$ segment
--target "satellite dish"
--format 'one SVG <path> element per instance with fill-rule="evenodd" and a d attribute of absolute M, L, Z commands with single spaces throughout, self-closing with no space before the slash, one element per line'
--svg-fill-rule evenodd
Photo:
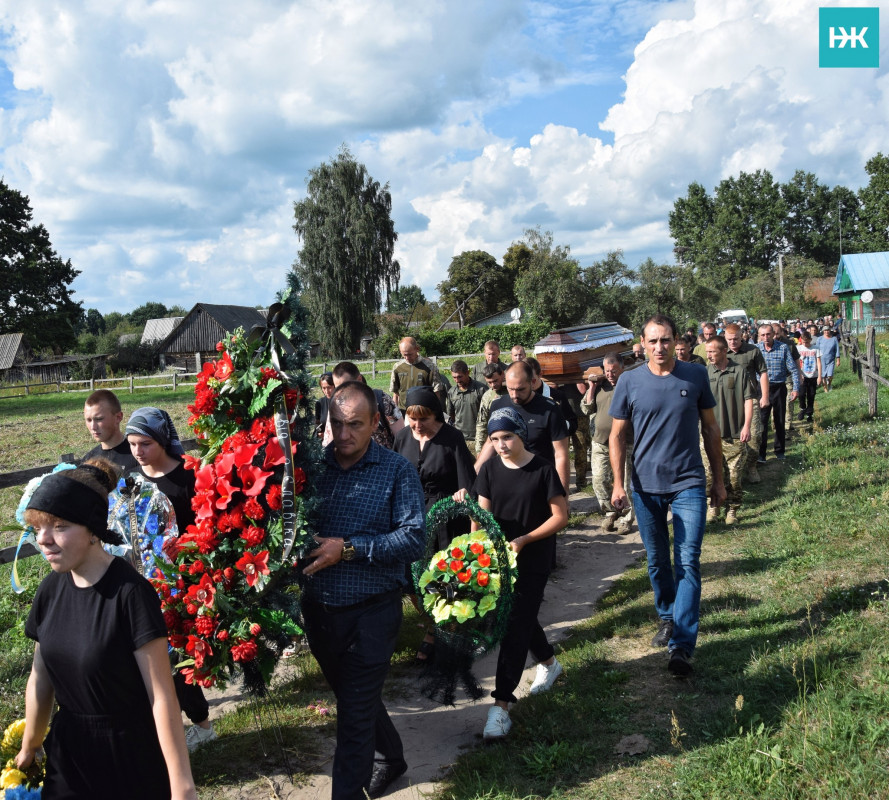
<path fill-rule="evenodd" d="M 868 304 L 872 303 L 874 298 L 873 292 L 869 290 L 863 291 L 860 298 L 862 303 Z"/>
<path fill-rule="evenodd" d="M 519 321 L 522 315 L 521 309 L 517 307 L 512 309 L 510 313 L 511 318 L 515 321 Z M 870 302 L 869 300 L 865 302 Z"/>

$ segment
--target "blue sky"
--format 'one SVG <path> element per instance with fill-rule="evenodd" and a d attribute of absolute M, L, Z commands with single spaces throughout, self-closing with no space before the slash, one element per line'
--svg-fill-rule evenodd
<path fill-rule="evenodd" d="M 310 2 L 216 0 L 212 19 L 198 0 L 107 0 L 100 4 L 71 4 L 62 0 L 0 1 L 0 170 L 6 183 L 30 196 L 36 220 L 46 225 L 57 251 L 82 272 L 73 285 L 84 307 L 127 311 L 151 299 L 189 307 L 196 302 L 263 304 L 270 302 L 300 248 L 292 227 L 292 203 L 303 196 L 307 172 L 345 143 L 378 181 L 390 183 L 403 283 L 418 283 L 431 299 L 454 254 L 480 248 L 500 257 L 527 227 L 540 224 L 585 264 L 621 247 L 632 266 L 645 258 L 672 259 L 666 214 L 694 180 L 712 189 L 723 177 L 762 168 L 784 181 L 797 169 L 811 170 L 828 184 L 862 185 L 866 160 L 886 145 L 889 83 L 885 69 L 818 69 L 818 1 L 736 0 L 525 2 L 521 0 L 417 0 Z"/>

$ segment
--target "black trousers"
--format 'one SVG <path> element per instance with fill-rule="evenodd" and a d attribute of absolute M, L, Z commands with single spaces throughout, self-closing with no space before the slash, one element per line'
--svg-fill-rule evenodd
<path fill-rule="evenodd" d="M 529 651 L 537 662 L 546 661 L 555 654 L 537 618 L 549 573 L 530 573 L 524 574 L 520 572 L 514 585 L 513 603 L 507 632 L 500 644 L 494 690 L 491 696 L 496 700 L 507 702 L 517 702 L 514 692 L 521 679 Z"/>
<path fill-rule="evenodd" d="M 187 684 L 183 672 L 176 670 L 173 676 L 175 692 L 181 709 L 194 724 L 206 721 L 209 717 L 209 705 L 200 686 L 193 684 Z"/>
<path fill-rule="evenodd" d="M 786 445 L 785 419 L 787 396 L 787 385 L 783 383 L 769 383 L 769 394 L 770 406 L 760 410 L 762 425 L 762 434 L 759 451 L 759 457 L 764 459 L 767 451 L 770 415 L 774 420 L 775 433 L 774 446 L 774 452 L 776 456 L 784 454 Z"/>
<path fill-rule="evenodd" d="M 800 396 L 800 413 L 804 414 L 811 422 L 814 412 L 814 404 L 817 391 L 817 377 L 804 377 L 803 375 Z"/>
<path fill-rule="evenodd" d="M 403 758 L 403 745 L 382 701 L 382 690 L 396 644 L 402 617 L 401 591 L 385 594 L 370 605 L 347 610 L 333 609 L 303 600 L 303 615 L 310 648 L 337 699 L 337 742 L 332 775 L 332 800 L 365 800 L 373 768 L 375 750 L 385 761 L 400 762 Z"/>

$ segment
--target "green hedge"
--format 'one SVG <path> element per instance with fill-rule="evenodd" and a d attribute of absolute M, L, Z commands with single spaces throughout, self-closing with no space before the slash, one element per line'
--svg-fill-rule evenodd
<path fill-rule="evenodd" d="M 447 330 L 416 334 L 422 353 L 427 356 L 443 356 L 456 353 L 460 354 L 481 353 L 486 341 L 493 339 L 498 341 L 502 352 L 508 353 L 514 345 L 521 344 L 530 352 L 536 342 L 541 340 L 554 329 L 550 322 L 531 321 L 512 325 L 500 325 L 477 328 L 466 327 L 459 330 Z"/>

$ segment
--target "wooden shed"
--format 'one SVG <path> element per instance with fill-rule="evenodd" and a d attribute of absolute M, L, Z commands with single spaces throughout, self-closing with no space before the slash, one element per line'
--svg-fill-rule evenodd
<path fill-rule="evenodd" d="M 31 359 L 32 354 L 22 333 L 0 334 L 0 380 L 11 382 L 19 380 L 15 375 L 22 364 Z"/>
<path fill-rule="evenodd" d="M 249 333 L 255 325 L 266 325 L 266 317 L 263 311 L 250 307 L 199 303 L 195 305 L 181 321 L 157 346 L 162 368 L 173 366 L 183 368 L 188 372 L 199 371 L 204 361 L 217 358 L 216 344 L 227 335 L 240 327 Z M 295 353 L 291 345 L 289 352 Z"/>

